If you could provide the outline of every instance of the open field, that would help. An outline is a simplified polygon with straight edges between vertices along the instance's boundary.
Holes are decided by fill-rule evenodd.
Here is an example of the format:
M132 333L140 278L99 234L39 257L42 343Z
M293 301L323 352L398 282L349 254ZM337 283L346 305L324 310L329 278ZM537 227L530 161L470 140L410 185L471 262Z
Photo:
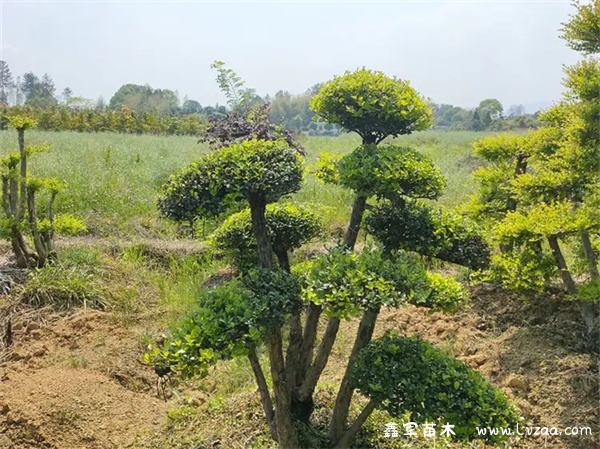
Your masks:
M184 136L160 136L105 133L48 132L32 131L26 134L26 143L35 145L47 142L52 144L51 150L34 158L30 165L33 176L55 177L68 183L68 187L57 197L56 208L58 213L72 213L86 223L92 235L122 237L172 237L176 231L173 224L159 219L156 207L157 192L170 175L192 162L208 150L206 144L199 144L196 138ZM451 207L457 206L472 192L473 184L469 175L478 162L469 156L471 152L470 142L486 134L469 132L441 132L429 131L401 137L398 141L405 142L430 156L448 179L448 186L440 202ZM347 220L351 207L350 193L334 186L325 186L309 176L302 191L294 196L298 201L318 203L326 207L326 223L342 226ZM361 143L355 135L344 135L339 138L321 137L305 137L301 139L307 150L307 163L312 164L321 152L346 154ZM16 149L16 133L12 131L0 131L0 150L2 155Z
M14 347L0 353L0 447L10 449L123 449L274 448L265 424L251 369L246 359L218 364L205 379L174 380L166 403L157 394L153 369L141 363L143 352L194 307L200 292L233 276L223 259L199 240L178 238L175 225L157 217L156 202L158 188L174 172L208 150L193 138L71 133L31 132L26 135L29 143L52 142L51 152L37 156L30 166L34 175L55 176L69 183L57 200L57 212L69 212L85 220L89 235L58 239L59 263L31 272L26 283L15 287L10 295L0 296L0 327L13 317ZM575 306L557 293L532 298L529 303L492 285L470 286L473 304L455 315L431 314L414 307L383 311L375 331L376 337L387 330L423 337L479 371L510 396L531 426L589 427L594 436L526 438L509 443L513 449L591 449L598 446L597 364L581 343L583 325ZM425 132L397 139L431 156L449 180L441 204L458 209L475 187L469 175L481 162L471 156L470 142L484 134L467 132ZM318 388L315 418L317 428L302 435L307 448L326 448L319 424L325 425L359 320L344 321L329 364ZM293 198L323 205L332 236L348 222L352 194L338 187L324 186L309 176L303 189ZM437 441L383 438L381 431L390 418L381 411L370 417L355 447L367 449L463 449L484 447ZM349 152L359 144L357 137L346 135L339 138L313 137L303 139L310 165L321 152ZM326 242L308 244L295 253L298 260L323 252ZM4 154L14 146L14 132L1 132L0 145ZM5 264L11 250L5 242L0 248ZM443 268L460 277L464 273Z

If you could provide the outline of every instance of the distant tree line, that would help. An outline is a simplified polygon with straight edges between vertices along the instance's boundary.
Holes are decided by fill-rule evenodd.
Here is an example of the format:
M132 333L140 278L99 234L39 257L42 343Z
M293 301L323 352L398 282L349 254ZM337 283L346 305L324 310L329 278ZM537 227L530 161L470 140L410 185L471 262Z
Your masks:
M0 104L8 106L28 106L38 121L38 128L51 130L106 131L141 133L145 132L171 134L200 134L209 120L221 118L236 107L250 107L269 103L268 119L297 134L338 136L343 128L338 125L318 121L309 107L310 101L319 91L322 84L316 84L299 96L280 90L272 97L268 95L262 97L253 89L244 87L244 83L238 75L218 60L211 65L218 72L217 81L221 87L234 86L235 97L227 97L227 105L203 106L197 101L186 96L180 101L178 92L168 89L155 89L148 85L125 84L116 91L107 104L102 97L93 100L74 95L69 86L57 97L55 83L47 73L40 77L30 71L21 77L14 78L6 61L0 61ZM451 130L498 131L517 129L537 129L540 125L536 114L526 114L522 105L511 106L505 115L501 102L495 99L485 99L473 110L447 104L433 104L434 128Z
M6 129L10 117L18 115L27 117L37 122L37 129L51 131L106 132L113 132L135 134L155 134L203 136L206 130L207 120L205 115L197 114L170 116L161 116L151 113L138 113L124 106L119 110L106 109L73 109L63 105L44 108L29 106L10 106L2 105L0 109L0 129Z
M518 129L536 129L541 125L537 118L538 114L526 114L523 105L512 105L505 116L502 104L496 99L487 99L480 102L479 106L473 109L467 109L447 104L438 104L432 103L434 119L434 128L441 129L460 130L483 131L498 131Z

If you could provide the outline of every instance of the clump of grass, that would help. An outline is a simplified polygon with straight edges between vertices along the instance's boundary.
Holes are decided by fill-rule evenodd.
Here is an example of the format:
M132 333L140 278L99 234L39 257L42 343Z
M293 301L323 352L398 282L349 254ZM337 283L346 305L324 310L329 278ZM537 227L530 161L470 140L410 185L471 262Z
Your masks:
M65 310L77 307L105 309L109 307L111 303L110 297L100 284L98 280L101 274L99 255L94 249L69 249L63 253L61 259L49 264L43 268L32 271L26 283L17 290L21 302L38 307L49 306L58 310Z
M77 369L83 369L87 368L89 362L88 361L85 357L69 357L68 362L70 367Z

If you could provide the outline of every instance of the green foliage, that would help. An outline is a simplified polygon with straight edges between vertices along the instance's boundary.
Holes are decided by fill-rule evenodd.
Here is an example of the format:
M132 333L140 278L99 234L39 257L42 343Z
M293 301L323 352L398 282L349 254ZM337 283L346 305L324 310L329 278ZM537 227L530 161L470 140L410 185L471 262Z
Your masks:
M473 142L474 154L479 157L491 162L497 163L509 161L521 154L526 155L530 152L530 143L527 138L532 134L523 135L514 133L512 134L502 134L483 138Z
M476 225L456 214L418 202L409 202L402 208L389 203L383 203L369 213L365 221L367 231L373 235L384 247L393 250L413 251L422 255L465 266L477 270L485 268L489 262L490 252L483 233Z
M228 105L233 109L237 109L251 106L251 102L255 95L253 90L251 89L244 88L245 83L231 68L225 68L225 63L221 61L215 61L211 64L211 68L217 70L217 82L221 90L226 96Z
M388 77L382 72L377 72L364 69L359 69L354 72L348 72L324 84L317 95L312 99L310 107L320 118L330 123L338 124L347 130L357 132L363 139L363 143L378 143L389 136L396 136L426 129L431 126L432 110L425 99L418 94L410 85L408 81Z
M577 10L576 14L571 17L570 21L563 25L561 38L566 39L568 47L585 54L589 54L600 53L600 1L593 0L589 3L584 3L578 0L573 3Z
M300 287L295 278L285 272L260 269L255 269L243 277L236 278L214 289L205 291L198 300L198 307L184 319L172 333L172 337L166 341L163 347L152 350L144 356L147 362L169 367L184 376L206 374L208 366L220 359L227 359L245 354L247 345L260 345L266 336L274 329L281 326L289 314L300 308Z
M503 393L490 385L481 374L459 361L450 357L429 343L414 338L402 337L391 333L371 342L360 354L352 372L352 382L360 392L378 403L378 407L386 410L392 417L400 417L406 412L410 412L410 420L419 423L437 421L440 425L448 423L455 425L456 438L463 441L483 438L476 433L476 427L512 428L519 422L520 418ZM485 439L487 443L497 444L507 437L486 435Z
M427 272L428 284L431 291L424 303L415 302L415 304L438 309L447 312L452 312L467 304L469 300L469 291L453 278L442 275L438 273Z
M553 257L537 249L531 245L523 245L509 252L494 254L491 259L489 270L483 277L484 280L491 280L500 282L504 288L521 293L542 292L551 282L555 277L557 273L556 263Z
M466 299L466 293L450 281L444 282L437 277L429 275L415 257L401 252L395 253L390 257L386 257L378 250L366 250L359 254L350 253L343 248L334 248L328 254L309 263L297 265L293 269L293 273L303 279L304 287L303 295L305 302L311 302L320 305L327 315L346 319L355 316L364 310L376 309L382 306L397 307L408 302L421 306L438 308L445 311L453 310Z
M285 252L292 251L316 237L322 231L322 225L320 217L306 206L286 202L269 204L265 214L272 246L276 252ZM224 221L211 237L212 244L218 249L228 253L236 267L244 271L249 267L257 265L258 258L256 244L252 228L250 209L245 210L231 215Z
M436 199L441 195L446 183L445 179L429 158L412 149L393 145L363 145L341 159L337 165L341 185L351 189L360 194L368 197L373 196L385 197L393 200L401 196L407 196L411 198L419 198Z
M80 220L71 214L59 214L54 217L53 228L57 234L61 235L70 236L76 236L86 234L88 230L85 224Z
M47 131L107 132L112 132L132 134L154 134L203 136L207 125L207 116L200 114L193 114L182 116L161 116L156 113L146 112L137 112L127 107L116 110L73 109L63 105L59 106L55 105L47 108L40 108L32 106L26 106L0 107L0 117L9 117L19 114L27 114L35 123L37 129Z
M18 130L24 130L29 129L36 126L37 122L35 119L27 115L21 114L10 113L4 115L6 118L10 126Z
M584 231L598 230L600 226L600 211L593 207L585 206L573 210L573 205L567 201L563 201L550 204L540 203L526 210L508 213L505 219L493 228L493 235L501 243L505 244L510 242L523 243L530 241L538 241L543 237L554 235L564 236L570 234L578 234Z
M225 211L227 206L240 196L247 198L253 195L265 196L268 202L274 202L281 196L295 192L301 188L303 171L301 155L282 141L248 140L210 153L171 177L170 181L163 187L163 194L159 201L159 209L165 217L178 221L193 221L198 218L215 216Z
M339 176L338 165L343 157L341 154L335 154L324 152L319 154L317 161L310 169L310 173L322 182L326 184L333 184L331 185L339 184L340 180Z
M594 279L583 283L578 286L578 293L576 296L576 300L583 302L596 303L600 297L600 279Z

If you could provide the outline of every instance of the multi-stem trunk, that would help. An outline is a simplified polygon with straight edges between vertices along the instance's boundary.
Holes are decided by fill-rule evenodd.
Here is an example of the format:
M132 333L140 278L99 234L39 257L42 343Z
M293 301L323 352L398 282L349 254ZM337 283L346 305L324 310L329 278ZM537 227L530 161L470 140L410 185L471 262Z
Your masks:
M292 421L290 393L290 389L288 385L283 350L281 328L277 328L267 337L267 343L275 401L275 418L278 444L281 448L290 449L298 447L298 436ZM265 214L266 210L266 200L264 195L252 193L249 197L253 232L257 244L259 259L259 263L262 268L273 269L273 251L269 236Z
M301 350L299 368L301 376L297 376L297 390L294 398L298 406L302 411L302 419L308 421L313 408L313 401L312 397L319 379L327 363L337 336L341 320L335 316L329 319L318 350L313 362L311 363L315 342L318 322L321 312L321 307L312 305L308 309L305 322L303 346ZM367 197L357 193L353 206L348 226L344 238L343 243L346 248L353 250L355 246L366 207ZM363 138L363 144L374 143L368 139Z

